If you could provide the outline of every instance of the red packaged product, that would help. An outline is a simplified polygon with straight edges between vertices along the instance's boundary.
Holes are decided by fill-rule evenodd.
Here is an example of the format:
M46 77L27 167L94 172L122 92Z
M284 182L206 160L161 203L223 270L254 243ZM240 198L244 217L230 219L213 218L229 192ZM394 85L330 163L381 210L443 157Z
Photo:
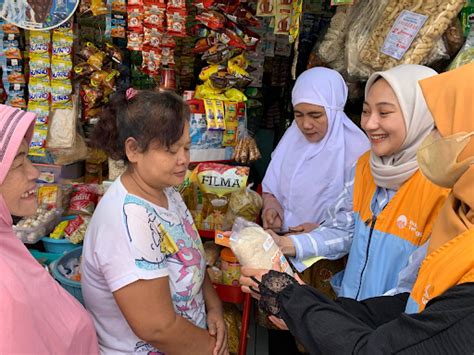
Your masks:
M184 0L168 0L167 7L169 9L181 9L186 10L186 1Z
M128 30L136 32L142 32L143 30L144 8L143 6L128 6L127 10L128 12Z
M146 26L150 27L152 26L159 29L163 32L164 26L165 16L166 12L165 8L162 8L155 5L151 6L144 6L144 17L143 24Z
M163 33L156 28L151 28L145 27L144 30L144 37L143 46L145 47L149 47L160 48L163 36Z
M143 4L146 6L156 6L162 8L166 8L166 1L164 0L143 0Z
M142 71L150 75L154 76L158 75L161 63L161 53L160 49L147 47L143 49L142 54L143 59L142 62Z
M186 10L180 9L178 10L174 9L168 9L167 14L167 33L170 35L180 37L186 37L186 20L187 14Z
M131 31L129 32L128 33L128 40L127 47L129 50L140 51L142 50L143 46L143 41L144 37L143 33Z
M94 211L98 201L98 196L97 189L95 185L81 184L74 186L70 201L69 212L71 214L79 214L92 215Z
M225 19L224 15L223 15L216 11L210 10L206 11L205 11L200 14L196 16L196 20L200 21L202 23L206 26L214 30L218 30L224 28L226 20Z

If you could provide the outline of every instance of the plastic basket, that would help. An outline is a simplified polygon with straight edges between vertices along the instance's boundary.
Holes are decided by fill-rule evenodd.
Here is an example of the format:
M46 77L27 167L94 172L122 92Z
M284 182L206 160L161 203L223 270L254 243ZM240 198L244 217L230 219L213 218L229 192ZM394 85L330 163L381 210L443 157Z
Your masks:
M56 260L58 260L62 255L62 254L43 252L41 252L37 250L33 249L29 249L30 252L36 260L37 260L41 263L48 265Z
M71 243L68 239L54 239L47 237L46 237L41 238L41 239L43 243L45 250L50 253L63 254L79 247L82 244L75 244Z
M63 276L58 269L58 265L65 265L70 259L75 258L79 258L82 253L82 246L69 252L64 255L58 260L54 264L52 271L54 278L60 283L62 287L78 300L82 304L84 305L82 294L81 283L77 281L73 281Z

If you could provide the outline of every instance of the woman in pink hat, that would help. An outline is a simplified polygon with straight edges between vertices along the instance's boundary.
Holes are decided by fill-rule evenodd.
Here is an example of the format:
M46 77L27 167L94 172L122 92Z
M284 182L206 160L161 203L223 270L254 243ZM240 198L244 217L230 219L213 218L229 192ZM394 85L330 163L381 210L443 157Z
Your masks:
M28 146L33 134L35 115L0 104L0 316L0 354L27 353L44 354L48 353L61 354L98 354L98 344L92 320L83 307L57 283L31 255L23 244L15 235L12 228L12 216L32 216L37 210L36 191L36 180L39 174L27 158Z

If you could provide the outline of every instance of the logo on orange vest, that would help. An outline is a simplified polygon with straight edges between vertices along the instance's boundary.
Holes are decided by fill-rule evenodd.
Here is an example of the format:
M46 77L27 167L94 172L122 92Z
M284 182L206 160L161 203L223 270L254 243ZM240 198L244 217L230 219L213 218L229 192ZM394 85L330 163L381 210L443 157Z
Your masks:
M422 236L422 232L418 230L418 224L414 221L410 219L410 220L404 215L400 215L397 219L396 224L399 229L403 229L408 228L409 230L410 231L414 233L417 238L418 236L418 238Z
M424 305L426 305L431 299L432 298L429 293L430 293L430 291L431 285L427 285L424 291L424 293L421 300Z
M404 215L400 215L398 218L396 223L399 229L403 229L407 226L408 220L406 216Z

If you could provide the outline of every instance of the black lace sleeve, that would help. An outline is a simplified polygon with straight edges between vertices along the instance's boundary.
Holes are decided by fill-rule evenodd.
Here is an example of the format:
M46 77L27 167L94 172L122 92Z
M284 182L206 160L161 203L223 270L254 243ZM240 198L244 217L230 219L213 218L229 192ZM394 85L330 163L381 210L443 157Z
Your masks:
M400 309L401 300L396 297L381 297L364 301L370 312L365 311L354 316L347 309L349 302L344 305L339 302L330 300L309 286L301 286L290 282L282 290L276 299L279 307L278 315L285 321L291 332L305 347L312 354L390 354L394 353L413 354L472 354L474 350L474 283L468 283L456 286L429 302L426 309L421 313L413 315L393 311L391 316L397 316L393 320L379 319L372 324L362 321L371 312L378 312L370 304L374 301L387 308L392 301L398 304L394 307ZM392 312L385 310L388 315Z

